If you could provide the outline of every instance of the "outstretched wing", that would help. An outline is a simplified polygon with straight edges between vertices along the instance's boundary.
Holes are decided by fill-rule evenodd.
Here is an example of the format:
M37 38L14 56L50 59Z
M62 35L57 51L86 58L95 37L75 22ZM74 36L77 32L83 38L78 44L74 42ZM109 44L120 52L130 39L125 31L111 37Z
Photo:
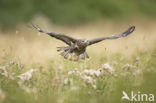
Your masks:
M127 30L121 34L117 35L113 35L108 37L97 38L95 39L89 40L89 45L91 45L99 42L107 39L116 39L121 37L125 37L132 33L135 29L135 26L130 26L132 27L128 28L128 30Z
M35 27L32 23L32 27L38 31L42 33L44 33L50 35L50 36L60 40L64 42L69 45L73 45L71 44L74 43L78 40L76 39L71 37L60 33L50 32L45 31L36 26Z

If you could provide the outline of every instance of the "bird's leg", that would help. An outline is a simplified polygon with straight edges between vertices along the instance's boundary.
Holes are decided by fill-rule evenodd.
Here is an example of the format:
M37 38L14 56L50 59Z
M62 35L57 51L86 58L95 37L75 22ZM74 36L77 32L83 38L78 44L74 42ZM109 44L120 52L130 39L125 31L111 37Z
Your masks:
M84 62L84 67L86 70L87 66L87 62L86 64L87 59L85 59Z

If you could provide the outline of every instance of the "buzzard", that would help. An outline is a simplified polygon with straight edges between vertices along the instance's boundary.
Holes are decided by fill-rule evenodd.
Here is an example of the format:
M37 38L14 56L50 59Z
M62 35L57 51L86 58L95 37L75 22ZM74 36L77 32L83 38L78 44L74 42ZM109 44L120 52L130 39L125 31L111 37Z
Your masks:
M89 58L88 53L87 55L86 50L87 46L89 46L96 43L100 42L104 40L111 39L109 40L113 39L117 39L121 37L125 37L132 33L135 29L135 26L133 26L129 27L126 31L120 34L116 35L109 36L107 37L96 38L91 40L83 39L77 39L66 35L61 33L51 32L49 32L45 31L38 27L34 25L32 25L33 28L42 33L48 34L50 36L60 40L66 43L68 45L64 47L57 47L57 51L62 53L59 54L64 57L66 59L73 61L77 61L80 59L78 58L85 60L87 58Z

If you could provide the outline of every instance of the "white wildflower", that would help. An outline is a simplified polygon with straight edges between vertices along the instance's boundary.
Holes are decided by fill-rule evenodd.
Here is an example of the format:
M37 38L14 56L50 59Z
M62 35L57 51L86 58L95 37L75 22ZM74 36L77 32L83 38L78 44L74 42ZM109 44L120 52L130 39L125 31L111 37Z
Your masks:
M95 81L92 77L85 75L80 77L86 82L90 84L95 84L96 80Z
M30 70L18 76L17 77L23 81L30 80L35 72L37 72L37 69L30 69Z
M70 71L69 70L68 75L71 75L75 73L75 71Z
M95 76L98 77L101 75L101 70L99 69L95 72Z
M8 71L6 69L7 66L0 66L0 74L12 80L16 79L14 77L15 74L13 73L8 73Z
M6 69L6 66L0 66L0 74L6 77L10 76L9 75Z
M18 61L16 62L12 60L13 61L10 61L7 65L8 67L12 65L16 65L16 66L21 69L25 66L22 64Z
M121 68L130 68L132 66L130 64L126 64Z
M24 65L19 62L18 62L15 64L19 67L17 68L23 69L24 67Z
M95 84L92 85L92 86L95 90L97 88Z
M85 69L84 72L84 74L91 76L95 76L98 77L101 75L101 71L99 70L95 70L91 69L89 70Z
M84 80L83 81L89 84L95 89L96 89L96 80L89 76L85 75L84 75L80 77Z
M137 67L129 64L126 64L121 68L126 69L137 69Z
M107 63L102 66L102 70L109 72L111 75L114 71L114 70L112 66L109 65L111 64Z
M10 65L12 65L16 63L14 61L10 61L9 64Z
M69 70L68 75L72 75L75 74L80 76L81 74L81 72L77 70L72 70L74 71L70 71Z

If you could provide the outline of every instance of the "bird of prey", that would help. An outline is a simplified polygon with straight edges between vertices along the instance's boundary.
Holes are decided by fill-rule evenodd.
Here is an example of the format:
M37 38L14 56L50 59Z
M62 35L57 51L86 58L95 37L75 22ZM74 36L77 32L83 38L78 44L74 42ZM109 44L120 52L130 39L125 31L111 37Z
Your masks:
M108 36L109 37L104 37L96 38L91 40L83 39L77 39L66 35L61 33L51 32L49 32L45 31L38 27L32 24L32 27L38 31L42 33L48 34L50 36L60 40L66 43L68 45L64 47L57 47L57 51L62 53L59 54L64 57L66 59L73 61L77 61L80 59L78 58L85 60L87 58L89 58L88 53L87 55L86 50L87 46L89 46L96 43L101 42L101 41L109 39L109 40L113 39L117 39L123 37L125 37L132 33L135 29L135 26L132 26L127 29L127 30L120 34L116 35Z

